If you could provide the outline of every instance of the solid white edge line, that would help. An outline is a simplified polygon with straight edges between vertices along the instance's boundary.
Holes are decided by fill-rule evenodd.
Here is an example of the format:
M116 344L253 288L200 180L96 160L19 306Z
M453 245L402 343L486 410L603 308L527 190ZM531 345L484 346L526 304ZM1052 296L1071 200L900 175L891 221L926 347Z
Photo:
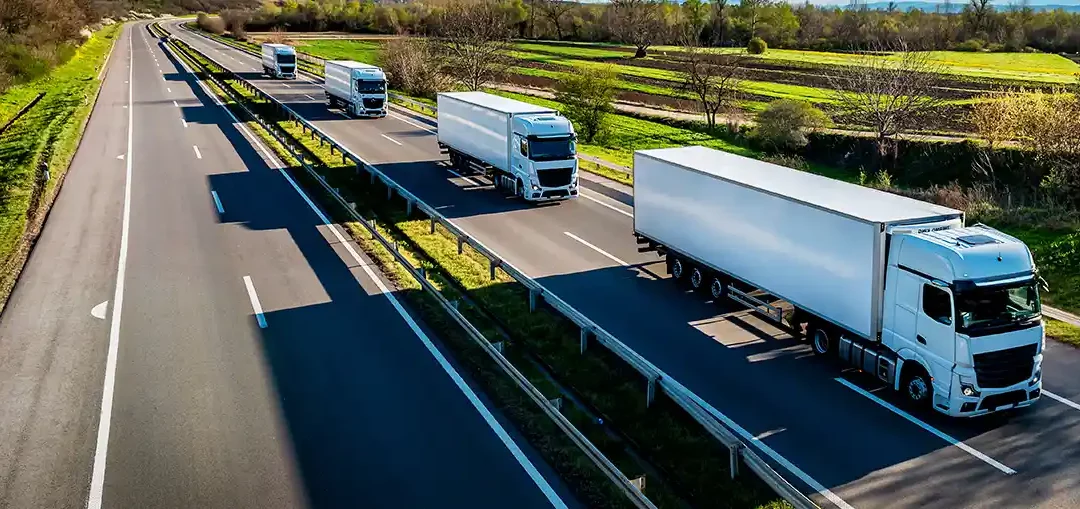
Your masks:
M1054 400L1066 405L1076 410L1080 410L1080 404L1060 396L1050 391L1043 389L1042 394L1047 396Z
M850 389L898 415L928 432L951 444L1008 475L1016 474L1015 470L991 458L975 449L915 417L841 377L836 377L835 380Z
M403 144L386 135L387 134L380 134L382 137L398 145L398 146L402 146Z
M437 131L431 129L418 123L412 121L396 113L392 113L389 115L403 122L423 130L429 133L433 134L437 134Z
M224 213L224 209L219 197L216 191L211 191L212 197L218 212L222 214Z
M398 301L392 293L363 260L337 228L309 198L287 172L283 163L233 114L205 84L200 81L200 86L233 120L245 136L264 156L269 164L276 167L278 171L331 231L339 242L360 266L398 313L464 395L483 418L485 422L496 434L515 459L554 507L561 509L568 509L566 505L552 487L467 384ZM187 72L191 72L186 63L181 62Z
M124 284L129 241L128 237L131 213L131 190L133 151L133 73L134 64L133 33L128 29L129 48L128 113L127 146L125 176L124 203L122 216L121 233L111 320L101 403L89 495L87 502L87 509L100 509L103 501L104 480L111 424L111 416L115 387L115 379L124 291Z
M594 202L600 205L610 209L627 217L633 218L633 213L625 211L605 202L587 195L582 188L582 192L579 193L579 196Z
M187 128L188 126L188 124L185 119L182 118L181 120L184 128Z
M193 144L193 148L197 158L202 160L202 156L200 151L198 147L194 145Z
M244 276L243 279L249 298L252 307L259 327L263 329L267 328L267 324L263 310L250 276Z
M622 260L576 235L568 231L564 231L564 234L591 249L617 263L628 268L630 264Z

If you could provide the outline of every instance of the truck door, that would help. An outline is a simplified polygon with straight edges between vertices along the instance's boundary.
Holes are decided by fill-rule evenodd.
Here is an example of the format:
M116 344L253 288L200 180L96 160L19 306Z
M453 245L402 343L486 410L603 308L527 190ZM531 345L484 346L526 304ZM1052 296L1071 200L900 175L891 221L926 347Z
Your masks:
M954 310L952 295L948 288L926 281L922 285L920 296L920 308L918 314L916 329L916 341L931 364L931 374L935 380L935 385L944 384L941 388L947 392L951 380L951 368L953 364L955 347Z
M511 166L510 171L516 176L520 178L526 187L531 183L528 177L528 140L520 135L515 133L514 138L515 143L511 150Z

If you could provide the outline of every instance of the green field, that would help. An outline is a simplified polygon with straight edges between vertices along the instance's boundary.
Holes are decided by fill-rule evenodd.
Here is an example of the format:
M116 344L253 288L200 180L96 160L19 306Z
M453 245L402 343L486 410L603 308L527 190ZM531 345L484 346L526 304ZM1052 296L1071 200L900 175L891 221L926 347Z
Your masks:
M0 124L4 123L41 92L46 92L45 98L0 136L0 308L22 266L28 245L25 236L30 216L41 218L55 195L57 184L67 169L78 145L84 124L90 113L100 82L97 75L122 25L116 24L102 29L81 46L70 60L38 80L13 87L0 96ZM42 187L38 168L44 160L51 173L51 180Z
M293 42L299 51L324 59L349 59L373 64L378 63L381 43L375 41L355 40L324 40L298 40Z

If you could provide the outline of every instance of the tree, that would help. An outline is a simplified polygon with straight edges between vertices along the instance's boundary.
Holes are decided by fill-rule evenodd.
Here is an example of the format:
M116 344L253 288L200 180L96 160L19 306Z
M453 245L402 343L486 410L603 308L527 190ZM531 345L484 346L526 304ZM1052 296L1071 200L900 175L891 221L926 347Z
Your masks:
M636 47L635 59L647 56L647 49L662 38L666 30L666 25L663 15L661 0L612 0L611 7L613 19L611 28L616 37L623 42Z
M874 131L881 165L890 151L896 156L891 143L897 135L914 126L917 121L940 106L943 100L931 93L938 75L944 72L941 65L930 59L930 53L910 51L902 39L895 46L896 53L887 58L872 54L889 51L889 46L877 45L872 52L861 57L849 68L829 75L834 97L839 108L854 123L869 127Z
M200 12L197 16L197 24L202 30L219 35L225 34L226 29L226 23L219 17L210 17L209 15Z
M968 115L968 120L972 130L983 140L987 142L989 149L992 150L1004 142L1014 139L1017 133L1017 108L1022 107L1022 102L1016 100L1010 93L1003 96L997 95L987 96L974 103Z
M563 40L563 18L570 10L574 8L576 4L569 1L561 0L544 0L540 5L544 15L552 24L556 31L557 40Z
M804 101L782 99L770 103L768 107L757 115L754 136L764 145L775 150L789 150L803 147L808 144L807 132L815 129L829 126L832 122L825 113Z
M479 90L485 85L496 80L505 70L508 64L505 54L510 48L510 26L504 13L493 0L486 0L479 2L459 2L449 5L440 24L441 31L439 39L442 52L446 58L450 75L469 90Z
M769 0L741 0L737 11L742 21L745 25L748 33L747 40L751 39L757 35L757 28L761 18L762 9L767 6Z
M969 4L964 14L968 19L971 26L971 31L972 35L978 34L985 29L986 22L989 14L993 11L993 7L990 5L992 0L969 0Z
M606 116L613 111L612 102L614 98L617 84L616 73L609 68L590 68L581 68L562 81L556 100L566 105L564 113L574 124L577 132L584 142L591 142L602 137L606 129Z
M710 54L693 44L687 44L684 49L684 55L682 63L682 73L684 85L695 97L710 129L715 128L717 114L734 99L742 80L743 70L742 64L745 57L741 55L722 55Z
M725 30L727 22L726 11L728 0L714 0L711 2L712 12L712 27L709 45L715 45L719 46L724 44L725 38Z
M682 4L682 9L685 15L684 28L687 33L686 37L700 38L708 21L709 11L708 13L709 6L707 0L685 0Z
M444 73L443 59L429 39L404 37L391 40L384 45L380 57L380 66L387 72L391 87L405 92L410 95L432 97L438 92L449 88L449 79Z

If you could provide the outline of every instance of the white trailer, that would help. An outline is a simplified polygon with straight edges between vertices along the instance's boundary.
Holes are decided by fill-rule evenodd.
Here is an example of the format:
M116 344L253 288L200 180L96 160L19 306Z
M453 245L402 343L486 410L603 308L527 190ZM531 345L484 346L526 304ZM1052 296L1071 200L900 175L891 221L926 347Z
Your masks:
M954 416L971 416L1032 404L1041 394L1041 364L1044 339L1034 262L1028 248L1017 239L983 225L964 227L964 212L704 147L636 151L634 161L634 230L640 242L666 256L670 276L716 301L735 300L783 324L786 320L798 335L804 332L816 354L836 356L891 385L913 403Z
M328 106L332 108L340 107L351 115L359 117L385 117L387 113L387 91L386 76L382 69L376 66L353 61L333 61L327 60L324 67L324 85Z
M448 154L452 166L464 170L477 169L490 176L500 190L529 201L561 200L576 197L578 193L576 146L576 138L571 122L554 110L482 92L439 93L437 98L438 120L438 143Z
M263 72L270 77L290 79L296 79L296 73L297 59L295 50L292 46L281 44L272 44L264 43L261 47L261 52Z

